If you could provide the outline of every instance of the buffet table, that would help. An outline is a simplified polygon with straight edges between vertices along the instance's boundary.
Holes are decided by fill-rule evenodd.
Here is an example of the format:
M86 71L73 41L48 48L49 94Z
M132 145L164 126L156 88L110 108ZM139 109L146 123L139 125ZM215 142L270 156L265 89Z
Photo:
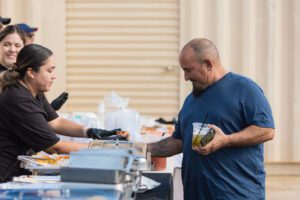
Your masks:
M0 190L0 199L20 199L24 200L41 199L69 199L82 199L80 200L89 199L92 197L99 197L105 198L108 200L115 200L120 199L129 200L127 199L146 200L152 199L159 200L167 200L171 199L172 174L168 173L143 173L143 176L147 177L161 183L161 185L151 190L146 191L143 193L138 193L136 194L132 193L132 188L129 190L120 185L111 185L91 184L69 183L63 183L61 182L56 184L50 183L40 183L37 189L34 183L30 184L24 185L23 189ZM8 185L11 183L7 183Z
M151 190L149 190L143 193L138 193L136 196L136 200L170 200L172 195L172 174L170 173L143 173L143 176L147 177L161 183L161 185Z
M147 153L145 144L126 141L108 141L103 140L99 141L93 141L90 145L88 149L82 149L76 152L72 152L68 155L60 155L38 154L30 156L17 156L21 163L21 168L31 171L33 175L28 175L13 177L13 181L0 184L0 199L20 199L24 200L41 199L48 199L71 200L78 199L82 200L96 198L111 200L160 199L170 199L170 192L172 177L170 173L146 173L150 168L151 163L149 154Z

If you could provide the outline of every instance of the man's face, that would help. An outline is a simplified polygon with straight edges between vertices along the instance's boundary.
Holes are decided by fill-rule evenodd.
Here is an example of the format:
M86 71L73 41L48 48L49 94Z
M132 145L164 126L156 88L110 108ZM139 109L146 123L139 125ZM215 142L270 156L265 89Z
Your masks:
M199 96L202 92L204 90L209 86L210 71L208 70L207 63L203 61L196 60L193 50L190 48L186 48L188 49L183 50L180 56L179 62L184 72L184 76L186 81L191 81L193 86L193 92L194 96Z
M23 47L24 45L22 40L20 36L16 33L14 33L7 35L0 43L0 63L7 67L10 66L16 62L16 58L19 52Z

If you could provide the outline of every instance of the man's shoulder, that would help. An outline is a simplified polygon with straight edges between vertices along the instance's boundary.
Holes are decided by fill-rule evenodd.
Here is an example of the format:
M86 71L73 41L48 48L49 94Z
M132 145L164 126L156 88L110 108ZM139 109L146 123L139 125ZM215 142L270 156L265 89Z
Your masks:
M243 83L255 83L252 79L246 76L239 74L231 72L230 71L230 76L232 80Z
M195 98L192 92L191 92L186 96L185 101L185 102L189 102L193 100Z
M231 73L231 81L233 81L233 84L237 86L239 86L243 88L260 88L260 86L252 79L243 75L238 74L234 73Z
M240 74L232 73L232 76L235 81L240 83L241 84L247 84L245 85L249 84L258 85L254 80L249 77L245 76Z

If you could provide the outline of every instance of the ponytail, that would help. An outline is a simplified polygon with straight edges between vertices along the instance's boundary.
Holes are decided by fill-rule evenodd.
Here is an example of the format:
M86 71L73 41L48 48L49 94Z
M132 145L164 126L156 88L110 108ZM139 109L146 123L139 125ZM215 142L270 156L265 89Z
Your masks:
M17 66L15 65L10 69L5 71L0 74L0 94L10 85L16 85L20 79L20 74L17 70Z

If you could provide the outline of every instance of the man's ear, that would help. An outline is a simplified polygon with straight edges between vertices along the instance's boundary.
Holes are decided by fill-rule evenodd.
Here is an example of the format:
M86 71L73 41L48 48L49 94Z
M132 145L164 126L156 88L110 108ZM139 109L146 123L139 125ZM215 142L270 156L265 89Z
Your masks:
M212 67L212 63L211 60L207 59L203 60L203 62L204 62L206 66L208 71L211 71Z
M35 77L35 73L32 68L28 68L26 72L26 73L30 78L34 79Z

